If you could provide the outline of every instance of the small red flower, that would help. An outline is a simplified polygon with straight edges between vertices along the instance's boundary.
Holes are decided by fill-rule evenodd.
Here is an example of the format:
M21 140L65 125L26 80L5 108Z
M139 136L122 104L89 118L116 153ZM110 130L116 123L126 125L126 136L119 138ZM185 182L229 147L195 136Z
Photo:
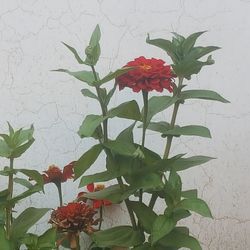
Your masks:
M44 171L45 174L43 174L44 183L52 183L50 182L57 183L61 183L65 182L69 179L72 179L74 176L73 170L74 164L74 162L71 162L63 168L63 171L58 167L54 165L49 166L48 170Z
M97 225L99 221L99 219L94 219L95 214L98 212L94 210L95 209L82 202L71 202L73 203L68 203L67 205L59 207L55 210L52 212L51 217L49 221L49 223L53 224L57 229L58 231L65 232L71 232L75 233L83 231L89 234L93 233L95 230L92 225Z
M148 92L154 90L161 92L166 88L169 92L173 92L173 81L174 75L171 70L171 65L165 65L164 61L160 59L150 58L152 59L147 59L142 56L137 58L133 61L128 62L124 67L135 67L131 70L117 78L116 80L119 86L120 91L121 90L126 87L132 88L134 92L144 91Z
M93 208L96 209L97 209L103 206L107 206L112 205L112 202L108 200L98 200L92 199L93 204ZM90 192L96 192L104 189L105 187L105 185L99 184L95 186L92 182L91 184L87 185L87 190ZM77 197L78 200L83 200L84 196L85 193L86 195L86 192L80 192Z

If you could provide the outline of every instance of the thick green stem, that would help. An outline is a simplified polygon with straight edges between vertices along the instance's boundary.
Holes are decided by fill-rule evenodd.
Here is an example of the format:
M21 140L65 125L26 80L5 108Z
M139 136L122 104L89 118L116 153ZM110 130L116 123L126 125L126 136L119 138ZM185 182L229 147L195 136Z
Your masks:
M13 194L13 178L14 162L14 158L10 158L10 170L8 184L8 200L10 200L12 198ZM7 239L10 239L10 230L12 222L12 206L10 205L9 204L6 208L6 231Z
M63 202L62 191L61 183L59 182L60 183L56 183L56 186L58 190L59 199L60 207L63 206Z
M145 141L146 135L147 123L148 107L148 92L144 91L142 91L143 99L144 108L143 109L143 122L142 137L142 141L141 145L142 149L143 150L145 146ZM143 189L140 189L139 192L139 202L142 203L143 201Z
M100 106L101 106L102 113L103 117L106 117L107 113L107 106L104 102L101 96L101 94L99 86L96 86L96 90ZM129 199L125 199L125 202L133 228L135 229L137 228L135 219L133 211L130 205L130 203ZM108 140L108 119L105 119L103 122L103 128L104 138L104 142L107 142ZM121 177L118 177L117 180L120 187L120 188L124 190L124 185ZM92 64L91 67L95 79L97 82L98 78L97 73L96 74L95 68ZM108 156L111 156L111 154L107 148L105 151Z
M167 141L164 152L163 157L163 159L168 159L169 157L171 145L172 145L173 135L169 135L168 137L167 135ZM180 103L178 100L174 105L173 113L172 114L170 125L170 129L174 128L176 120L179 107ZM154 193L153 193L150 201L149 206L152 210L158 197L158 195ZM178 87L177 89L176 96L178 97L181 92L181 87L184 79L181 77L179 77Z
M103 219L103 206L101 206L99 212L100 216L100 220L98 229L100 232L101 228Z

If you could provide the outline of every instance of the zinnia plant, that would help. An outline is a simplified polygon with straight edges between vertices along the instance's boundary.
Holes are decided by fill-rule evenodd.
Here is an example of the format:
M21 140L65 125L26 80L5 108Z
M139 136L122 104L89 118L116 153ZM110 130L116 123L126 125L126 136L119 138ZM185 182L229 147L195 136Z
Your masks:
M93 249L111 249L115 247L121 247L140 250L165 250L185 248L200 250L201 246L197 239L190 235L189 229L178 223L183 219L190 216L194 212L206 217L212 218L211 212L205 201L199 198L197 189L183 190L180 172L187 169L203 164L214 158L202 155L187 157L182 153L175 155L170 155L173 139L183 136L198 136L207 138L211 137L209 129L200 125L192 125L180 126L176 124L177 114L182 105L192 99L217 101L225 103L229 102L217 93L210 90L192 89L189 82L194 74L198 74L204 66L212 65L214 62L210 54L220 48L215 46L196 46L196 41L204 32L194 33L187 37L174 33L172 40L147 38L147 43L163 49L164 60L156 58L147 59L143 56L138 57L125 64L125 66L103 77L97 72L96 68L101 52L100 44L101 34L98 24L85 51L86 58L82 59L74 48L64 43L67 48L71 51L79 64L86 68L81 71L72 71L64 69L56 70L68 74L85 83L86 88L81 91L84 96L98 102L102 113L86 115L78 132L79 136L85 141L93 137L97 142L78 159L74 165L75 180L80 178L80 187L88 186L89 192L82 193L83 197L93 200L94 207L98 208L100 204L104 205L106 200L115 204L125 203L132 225L115 225L111 228L94 232L91 235ZM109 104L118 86L121 91L125 88L131 88L134 93L142 92L143 106L139 106L136 100L130 100L110 109ZM131 120L131 125L121 130L117 137L111 138L108 132L112 129L114 118ZM165 143L164 152L156 152L146 137L148 129L160 134L159 143ZM84 174L95 162L102 152L106 153L105 166L102 172L89 175ZM92 183L96 183L110 180L118 182L98 191ZM157 114L169 109L173 112L168 121L157 120ZM166 205L161 206L161 213L157 214L154 209L156 203L162 199ZM141 129L141 140L135 142L133 134L137 127ZM201 60L205 55L209 55L206 60Z

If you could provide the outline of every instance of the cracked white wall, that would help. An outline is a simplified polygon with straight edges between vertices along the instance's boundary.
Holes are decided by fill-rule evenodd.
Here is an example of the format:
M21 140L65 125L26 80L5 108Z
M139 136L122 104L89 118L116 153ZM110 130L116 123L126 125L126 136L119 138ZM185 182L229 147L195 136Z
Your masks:
M0 0L0 131L7 130L6 121L10 121L15 127L22 127L34 123L36 142L23 158L15 162L18 167L32 167L42 171L51 163L63 166L70 161L79 157L94 141L88 140L80 140L76 132L85 115L91 112L99 112L98 105L83 97L80 92L84 84L63 74L51 72L50 69L65 68L76 70L80 69L70 52L59 42L64 41L78 49L83 56L83 51L96 24L100 24L103 36L101 41L102 53L97 69L102 74L122 66L128 61L138 56L157 57L169 60L162 51L145 43L146 34L150 33L152 37L170 37L172 31L187 35L193 32L205 30L210 31L201 37L200 43L206 45L217 45L223 48L214 54L216 64L210 67L204 68L199 76L192 79L190 87L216 90L232 102L228 104L195 101L189 102L181 108L178 118L179 124L199 124L207 126L211 129L213 140L192 138L175 139L172 153L204 154L218 158L202 167L195 168L182 173L185 188L199 188L199 195L210 204L215 220L205 219L195 216L185 222L189 224L194 235L199 237L205 250L250 250L250 193L249 189L250 177L249 173L250 107L249 102L250 90L248 81L250 52L249 48L250 32L250 1L244 0L227 1L177 0L166 0L94 1L38 0L14 1ZM19 205L20 209L29 206L42 206L55 207L58 202L54 185L46 185L46 195L35 195L26 202ZM106 211L107 217L106 226L127 222L125 210L116 206L112 212ZM164 141L150 132L147 141L148 146L161 152ZM75 197L77 184L64 185L64 198L66 202ZM129 91L116 94L113 105L137 96ZM116 133L124 123L117 119L112 121L111 135ZM39 232L47 227L46 218L36 227ZM92 171L103 168L102 160L99 160ZM169 114L161 114L158 118L169 119ZM1 190L5 182L1 176ZM1 158L0 165L8 164ZM135 136L140 137L139 129ZM156 209L161 210L161 204Z

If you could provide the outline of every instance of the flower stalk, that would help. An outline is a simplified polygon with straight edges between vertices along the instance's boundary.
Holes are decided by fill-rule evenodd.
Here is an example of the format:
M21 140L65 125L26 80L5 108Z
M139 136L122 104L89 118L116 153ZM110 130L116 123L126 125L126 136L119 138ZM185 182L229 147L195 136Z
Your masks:
M137 227L134 214L132 208L131 208L129 199L126 199L124 200L126 205L133 228L136 229ZM103 117L105 117L107 113L107 107L105 103L103 101L101 97L100 90L98 86L96 86L96 90L100 106L101 106L102 113ZM104 142L107 142L108 140L108 119L105 119L103 122L103 128L104 138ZM118 184L119 184L122 190L124 190L124 185L121 177L118 177L117 180ZM95 80L98 81L98 79L96 71L94 66L92 64L91 67ZM106 154L109 155L110 155L109 151L107 150L105 150Z
M167 141L164 152L163 159L168 159L169 157L171 147L173 138L173 135L168 135L167 137ZM170 129L173 129L175 125L176 120L179 107L180 103L178 100L174 105L173 111L170 124ZM181 88L183 83L184 78L183 77L179 77L178 80L179 80L178 83L176 95L177 97L179 96L181 92ZM152 210L154 206L158 197L157 194L153 193L149 203L149 206Z
M14 158L10 158L10 170L8 184L8 200L10 200L12 198L13 194L13 182L14 184L13 178L14 162ZM8 207L6 209L6 229L7 239L10 239L10 230L13 218L12 217L12 205L8 205Z

